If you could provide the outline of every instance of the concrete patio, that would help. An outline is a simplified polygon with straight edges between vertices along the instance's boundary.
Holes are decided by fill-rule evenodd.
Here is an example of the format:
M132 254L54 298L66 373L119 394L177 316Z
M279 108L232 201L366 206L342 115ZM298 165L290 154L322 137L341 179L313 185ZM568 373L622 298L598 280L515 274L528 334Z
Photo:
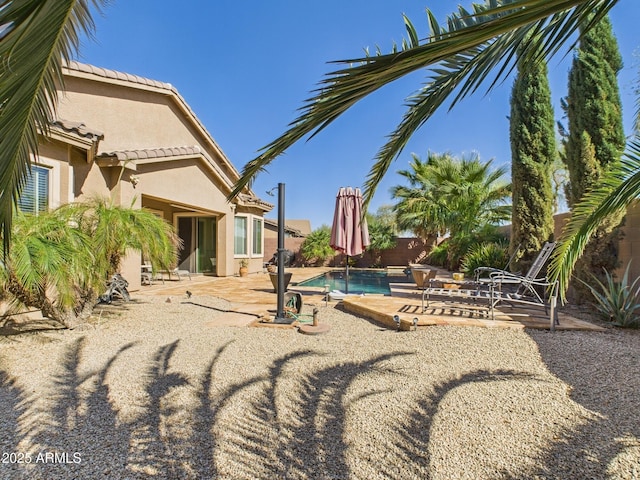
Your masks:
M347 296L341 303L341 308L351 313L370 319L393 329L410 330L417 318L417 327L436 325L450 325L492 328L516 328L549 329L549 319L538 313L520 307L516 308L502 307L496 311L495 319L491 319L485 309L466 303L432 302L426 312L422 313L421 294L413 283L396 283L391 286L392 296L377 295ZM185 296L201 296L206 295L222 298L230 302L229 315L233 315L238 325L266 326L263 320L272 319L276 310L277 298L267 273L255 273L245 277L216 277L193 275L191 280L175 278L164 283L157 281L151 286L143 285L139 291L133 292L133 296ZM304 305L320 306L327 304L336 306L338 302L327 300L322 288L304 287L295 284L324 273L333 269L325 267L286 268L293 275L289 289L302 293ZM560 312L558 330L572 330L605 331L602 327ZM399 317L400 325L394 320L394 316ZM446 279L447 272L441 272Z

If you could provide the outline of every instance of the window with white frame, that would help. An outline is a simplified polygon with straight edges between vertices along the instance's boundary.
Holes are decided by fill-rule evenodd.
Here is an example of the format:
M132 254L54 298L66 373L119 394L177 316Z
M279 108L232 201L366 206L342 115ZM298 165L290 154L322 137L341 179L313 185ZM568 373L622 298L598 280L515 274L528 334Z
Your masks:
M234 255L240 256L244 256L248 255L248 218L245 216L236 216L234 220Z
M18 203L18 207L23 213L38 214L47 211L49 206L49 169L38 166L32 166L31 171L23 188Z
M263 253L263 247L264 243L263 236L264 226L262 217L247 214L245 215L237 215L234 219L234 255L240 257L246 256L257 257L262 257Z
M263 256L263 220L261 217L253 217L252 226L252 255L257 256Z

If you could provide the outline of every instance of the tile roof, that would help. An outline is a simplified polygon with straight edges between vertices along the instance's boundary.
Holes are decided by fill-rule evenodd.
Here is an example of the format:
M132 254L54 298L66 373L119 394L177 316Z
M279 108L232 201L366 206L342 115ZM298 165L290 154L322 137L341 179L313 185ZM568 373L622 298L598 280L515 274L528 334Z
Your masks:
M58 119L52 123L52 127L56 127L61 129L66 132L75 134L82 137L92 140L102 140L104 136L103 132L98 131L87 128L85 124L80 122L74 122L62 119Z
M239 204L246 206L253 206L270 211L274 206L274 205L261 199L253 194L239 193L236 198Z
M181 147L175 147L148 149L128 150L123 150L108 152L101 152L96 158L115 158L120 161L126 161L147 159L182 156L192 156L201 154L201 149L197 146L183 146Z
M291 234L297 237L306 237L305 233L299 229L294 227L287 223L289 221L285 219L285 226L284 224L285 231L287 231ZM263 220L265 224L269 225L275 228L279 227L278 226L278 221L272 219L264 218Z
M129 82L158 88L171 91L177 93L176 89L169 83L162 82L127 73L99 67L93 65L81 63L75 61L71 61L65 65L67 69L96 75L104 78Z

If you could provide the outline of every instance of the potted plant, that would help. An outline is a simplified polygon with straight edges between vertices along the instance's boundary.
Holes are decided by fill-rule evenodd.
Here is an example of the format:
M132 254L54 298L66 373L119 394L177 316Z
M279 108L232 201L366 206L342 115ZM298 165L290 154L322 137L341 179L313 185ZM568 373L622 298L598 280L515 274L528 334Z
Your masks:
M247 259L241 259L239 263L239 275L242 277L246 277L248 274L248 263L249 263Z

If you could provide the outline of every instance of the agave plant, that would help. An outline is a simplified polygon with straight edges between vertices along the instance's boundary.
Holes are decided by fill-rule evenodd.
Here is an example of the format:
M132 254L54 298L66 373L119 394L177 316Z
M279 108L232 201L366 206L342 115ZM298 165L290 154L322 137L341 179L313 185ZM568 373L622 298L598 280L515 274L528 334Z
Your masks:
M636 328L640 327L640 317L636 312L640 307L640 277L629 283L629 272L631 263L629 263L620 282L617 282L612 274L605 270L605 282L603 283L594 276L593 277L596 287L583 282L589 289L596 300L596 307L606 320L610 322L615 326Z

